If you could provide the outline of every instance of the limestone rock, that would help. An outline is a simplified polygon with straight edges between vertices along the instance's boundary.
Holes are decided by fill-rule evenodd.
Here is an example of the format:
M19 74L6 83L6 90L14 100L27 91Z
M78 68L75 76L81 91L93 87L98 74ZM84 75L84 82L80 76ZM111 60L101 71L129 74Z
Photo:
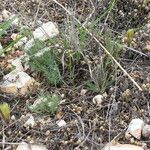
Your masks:
M2 82L0 82L0 91L5 93L8 94L19 95L23 95L27 94L31 89L33 91L34 89L37 85L34 79L32 78L26 73L22 71L21 72L16 70L13 71L8 74L4 76Z
M36 145L28 144L24 142L20 143L20 144L17 148L16 150L49 150L45 147L47 146L41 145Z
M35 39L40 39L38 40L44 41L50 38L54 38L53 37L58 35L59 33L58 29L54 23L52 22L48 22L46 23L45 23L40 27L36 29L35 30L33 33L33 35Z
M27 127L34 127L36 125L35 120L32 114L30 114L28 119L25 123L24 126Z
M52 22L48 22L43 24L41 24L43 25L33 31L33 37L35 38L30 39L25 45L24 50L28 51L28 49L29 51L31 47L34 46L36 38L37 39L41 41L44 41L50 38L52 38L58 35L59 33L57 26Z
M20 58L16 58L16 59L11 61L11 63L15 68L15 70L19 71L23 71L24 70L22 64L21 59Z
M144 126L144 121L140 119L133 119L130 123L126 132L127 135L128 133L134 137L135 138L139 140L140 140L143 126Z
M137 146L129 144L119 144L119 143L114 145L109 143L101 150L144 150L144 148Z
M144 137L148 137L146 138L150 137L150 125L147 125L147 124L143 127L142 132L142 136Z
M55 123L60 127L66 126L66 124L67 124L64 120L60 119L62 120L59 120Z
M11 13L5 9L2 11L2 16L4 19L8 19L11 15Z
M93 102L95 105L100 107L103 101L103 96L99 94L100 95L96 95L93 99Z

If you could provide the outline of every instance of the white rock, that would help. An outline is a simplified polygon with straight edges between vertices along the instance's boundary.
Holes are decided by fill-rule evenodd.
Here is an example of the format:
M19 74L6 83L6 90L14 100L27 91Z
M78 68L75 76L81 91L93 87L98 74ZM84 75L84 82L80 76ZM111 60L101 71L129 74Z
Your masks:
M87 90L85 89L81 89L80 94L82 96L84 96L86 94Z
M18 58L14 60L13 59L11 63L15 68L15 70L19 71L23 71L24 70L22 64L21 60L22 59Z
M129 144L118 144L120 143L114 145L112 144L108 144L101 150L144 150L144 148L137 146Z
M127 135L129 133L130 134L137 139L140 140L142 131L142 129L144 126L144 121L140 119L133 119L130 123L126 132Z
M30 114L29 119L25 122L24 126L27 127L34 127L36 125L34 117L33 118L32 114Z
M142 136L144 137L148 137L146 138L150 137L150 125L147 124L143 127L142 132Z
M103 100L103 96L99 94L100 95L96 95L93 99L93 102L95 105L100 107L102 104Z
M66 126L66 122L63 120L59 120L55 123L60 127Z
M2 16L4 19L8 19L11 15L11 13L5 9L2 11Z
M24 142L20 143L20 144L17 148L16 150L49 150L45 147L47 146L41 145L36 145L28 144Z
M35 86L36 85L37 85L34 79L32 78L26 73L22 71L21 72L16 70L13 71L8 74L4 76L2 82L0 82L0 91L5 93L8 94L19 95L23 95L27 94L30 90L34 90Z
M17 40L18 34L17 33L13 33L11 36L11 39L15 40L13 41Z
M42 25L42 26L34 30L36 31L33 31L33 37L35 38L30 39L25 45L24 50L26 50L26 51L31 49L31 48L34 44L35 43L35 39L37 39L41 41L44 41L50 38L54 38L53 37L58 35L59 33L57 26L52 22L48 22L43 24Z
M44 41L50 38L54 38L53 37L58 35L59 33L58 29L54 23L52 22L49 22L45 23L40 27L36 29L33 33L33 35L35 39L40 39L38 40Z
M13 114L11 117L11 121L12 119L13 121L17 119L16 118Z

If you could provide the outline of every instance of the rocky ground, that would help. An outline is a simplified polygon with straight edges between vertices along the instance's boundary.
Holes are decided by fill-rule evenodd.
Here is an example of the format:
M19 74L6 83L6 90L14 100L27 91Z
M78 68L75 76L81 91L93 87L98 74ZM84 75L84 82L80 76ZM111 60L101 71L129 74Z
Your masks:
M23 96L10 95L3 92L0 93L0 101L9 103L11 110L11 118L9 124L5 125L0 119L0 149L16 149L19 143L23 142L46 145L47 149L54 150L60 149L71 150L85 149L98 150L102 149L105 145L116 137L115 140L122 144L132 144L140 146L141 150L143 145L150 149L149 131L145 132L149 135L141 134L144 124L150 124L150 110L149 108L150 92L150 15L149 11L150 5L149 1L124 0L112 1L109 0L103 1L94 0L92 4L90 1L70 0L58 0L61 4L71 11L75 12L75 17L79 19L83 24L90 14L93 16L86 21L89 23L98 19L100 14L107 13L100 21L98 20L94 28L90 31L94 34L99 31L106 32L107 30L112 31L112 35L115 39L119 40L123 46L119 60L119 62L143 90L141 92L119 68L115 73L115 81L106 88L103 92L99 91L91 91L84 84L86 80L90 80L89 66L85 63L79 62L75 64L75 80L69 79L69 71L63 72L63 65L59 65L64 81L61 85L52 86L47 83L40 74L29 69L25 72L39 82L37 88L34 87L34 91L29 90L29 92ZM54 2L46 0L27 0L23 1L19 0L5 0L0 3L0 13L5 9L11 13L18 14L21 21L21 26L29 26L33 31L37 28L41 22L47 22L49 21L56 22L59 30L59 50L63 47L61 44L62 34L66 33L68 26L66 25L69 17L65 11ZM61 96L61 101L59 105L58 110L51 114L47 113L38 114L31 112L28 106L34 103L38 98L38 91L43 91L49 94L54 94ZM5 56L0 58L0 80L12 70L11 61L22 56L25 52L21 48L16 49L12 49ZM86 46L87 52L85 53L93 68L100 62L99 50L104 55L104 53L95 41L87 36L88 41ZM20 27L12 26L7 31L0 39L0 42L4 48L13 41L12 34L20 32ZM139 122L134 124L139 124L140 127L133 127L136 133L134 134L140 134L138 138L128 130L130 135L128 138L126 131L131 121L138 118L144 122L141 126ZM131 42L127 47L125 34L127 30L132 28L136 29ZM70 49L74 50L76 46L72 40ZM4 18L0 17L0 22L4 22ZM105 46L106 44L100 36L100 39ZM114 1L114 5L111 10L110 6ZM60 53L62 59L64 54ZM138 133L136 129L140 130ZM139 149L137 147L133 149Z

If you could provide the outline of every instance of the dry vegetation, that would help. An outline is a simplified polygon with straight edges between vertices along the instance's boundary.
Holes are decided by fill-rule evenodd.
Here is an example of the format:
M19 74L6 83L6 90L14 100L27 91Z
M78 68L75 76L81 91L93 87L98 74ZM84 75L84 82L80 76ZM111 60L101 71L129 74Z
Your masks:
M12 117L8 125L3 125L3 121L0 119L0 149L2 149L2 143L5 133L5 148L11 149L15 148L17 143L24 141L30 143L41 143L47 146L48 149L61 150L61 149L70 150L86 149L97 150L101 149L104 145L120 133L124 132L132 118L142 118L146 123L150 123L150 112L149 108L150 92L150 48L146 47L150 44L150 15L149 10L150 6L149 1L123 0L61 0L57 1L64 6L72 15L71 16L61 7L53 1L47 0L3 0L0 6L0 12L4 9L19 15L22 22L21 26L29 26L32 31L42 22L52 21L57 23L60 33L57 37L44 43L36 44L43 47L48 46L52 46L52 53L43 55L43 58L37 59L31 56L30 64L31 68L27 70L27 73L40 83L40 87L33 92L32 91L23 97L17 97L8 95L0 92L0 101L4 101L10 104ZM0 58L0 79L12 69L9 65L9 60L16 58L25 52L21 49L17 49L6 52L5 58ZM47 101L38 109L32 111L30 107L38 97L42 97L46 98L53 103L55 100L50 95L52 94L57 95L56 102L52 105L54 109L47 106ZM4 47L8 46L13 40L9 37L14 33L18 33L22 30L12 25L0 39L0 41ZM36 125L32 127L24 127L27 114L32 114L35 119ZM91 100L98 94L103 95L103 101L101 105L97 105ZM57 121L61 119L66 121L66 125L62 127L57 126ZM142 140L150 149L150 140L142 138ZM120 139L120 143L131 143L123 137ZM37 48L35 46L35 51L31 51L30 55L34 55ZM52 68L47 68L47 64L53 64ZM133 28L134 32L130 33ZM81 26L77 23L81 22ZM125 70L119 67L122 66Z

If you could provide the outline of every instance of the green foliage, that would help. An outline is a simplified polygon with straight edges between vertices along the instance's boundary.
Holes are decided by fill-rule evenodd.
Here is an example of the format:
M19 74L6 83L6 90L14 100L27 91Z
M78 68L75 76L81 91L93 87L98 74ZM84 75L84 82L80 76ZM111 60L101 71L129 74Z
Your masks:
M51 49L49 48L44 48L45 46L46 45L42 42L38 40L35 40L35 44L34 45L28 52L28 53L30 57L29 64L33 70L39 72L44 76L46 80L49 84L56 85L60 83L62 79L61 78L60 72L57 64L55 55Z
M103 93L108 87L109 86L113 83L116 69L117 67L109 56L105 54L104 57L101 58L101 62L96 67L93 71L93 77L92 82L89 82L89 80L87 85L86 83L86 88L92 91L93 92L99 92ZM107 50L112 54L115 59L119 59L121 52L121 48L120 44L115 41L113 41L110 34L105 34L105 45Z
M13 17L7 21L1 23L0 26L0 39L1 37L5 32L8 28L9 29L12 24L12 23L16 18L18 16L15 16Z
M134 29L128 29L128 31L126 33L127 42L127 46L130 46L133 39L134 33Z
M8 104L7 103L3 103L1 104L0 105L0 115L5 122L8 123L10 119L10 108Z
M85 50L85 48L87 44L87 33L84 28L80 27L79 29L78 27L79 37L79 42L80 52L86 51Z
M64 66L65 68L68 72L69 76L68 76L72 81L73 84L75 77L75 70L74 70L76 65L79 63L82 58L83 52L85 51L86 43L87 45L86 39L87 41L86 33L82 28L76 27L77 28L73 29L74 31L75 29L78 34L78 36L75 36L74 39L76 38L77 39L71 42L69 41L72 39L67 40L63 34L62 44L64 51L64 58L65 66ZM78 41L77 42L77 43L74 42Z
M95 93L99 92L99 90L96 84L91 82L92 81L88 81L86 82L85 83L85 88L89 91L91 91Z
M60 97L56 95L52 95L52 96L47 94L41 93L38 98L39 102L36 102L38 103L30 106L29 105L29 109L33 112L42 114L43 113L49 113L51 114L57 111L59 104L59 103L61 99Z
M18 16L15 16L13 17L7 21L1 23L0 26L0 38L2 38L2 37L5 33L5 31L11 27L12 23L16 18ZM0 57L3 53L4 55L4 52L6 52L8 48L9 48L14 44L16 43L11 43L4 49L0 50Z

